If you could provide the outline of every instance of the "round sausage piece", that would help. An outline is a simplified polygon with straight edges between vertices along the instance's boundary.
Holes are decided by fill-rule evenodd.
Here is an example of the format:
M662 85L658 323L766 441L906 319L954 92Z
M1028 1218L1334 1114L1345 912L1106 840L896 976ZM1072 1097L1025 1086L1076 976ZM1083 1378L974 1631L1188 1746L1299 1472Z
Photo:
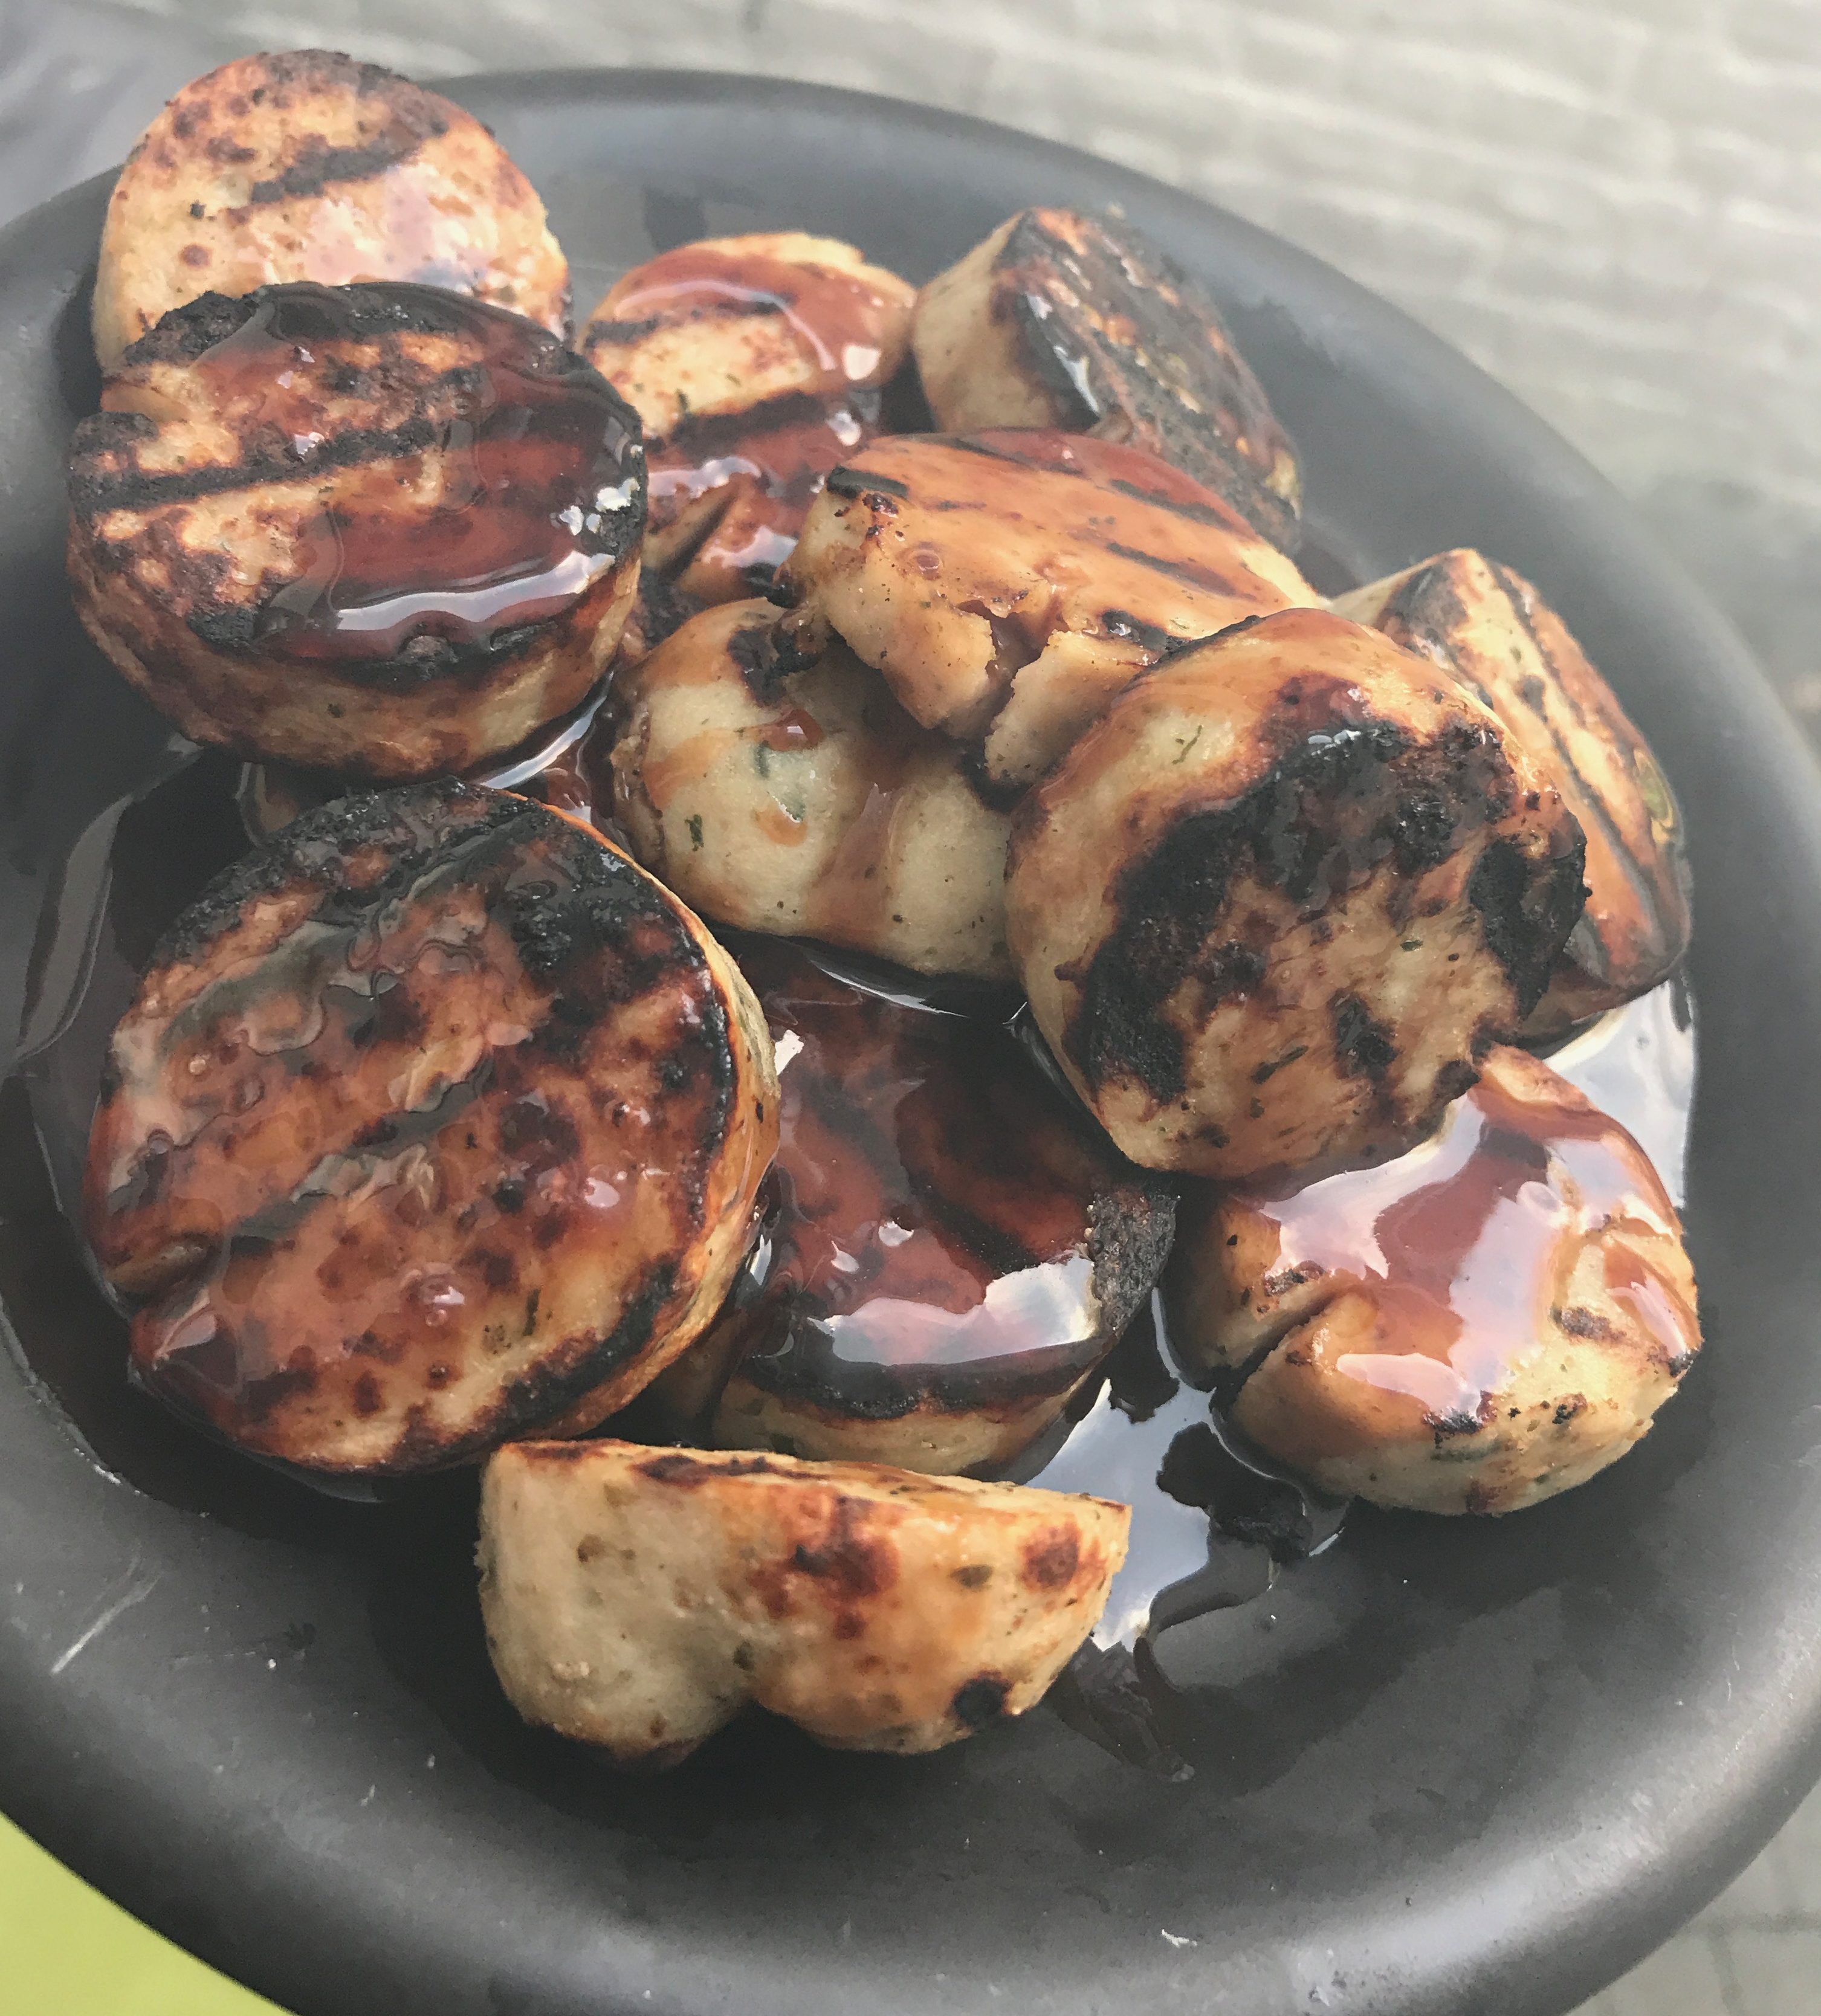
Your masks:
M167 933L113 1041L88 1162L86 1220L98 1260L117 1289L135 1300L131 1360L142 1382L250 1450L329 1471L402 1471L458 1461L525 1431L578 1432L624 1403L712 1319L753 1236L754 1197L777 1141L777 1089L768 1035L738 970L696 920L644 873L576 822L506 794L445 782L343 800L303 816L218 880Z
M1001 1026L884 998L831 975L797 948L777 943L740 949L742 967L757 991L779 1054L783 1121L763 1244L715 1328L664 1377L665 1398L689 1409L717 1446L785 1449L802 1456L885 1462L937 1474L1004 1465L1049 1426L1104 1359L1154 1286L1169 1247L1175 1201L1167 1185L1128 1165Z
M193 81L172 99L137 142L111 194L103 229L92 307L95 344L105 373L168 311L209 291L239 296L272 283L308 280L332 285L375 279L411 279L473 295L526 316L560 337L567 325L569 270L535 192L485 127L455 103L388 70L330 51L311 50L242 56Z
M78 614L117 668L192 737L257 756L383 781L473 768L579 704L606 667L635 590L646 489L637 416L558 340L519 315L430 286L387 284L275 286L237 300L209 294L174 311L135 347L106 393L106 410L79 423L70 445L69 570Z
M1302 609L1265 617L1171 660L1134 682L1014 813L1007 883L1008 941L1045 1041L1119 1147L1139 1164L1235 1180L1330 1157L1353 1160L1423 1132L1470 1084L1489 1045L1517 1030L1540 997L1583 901L1582 833L1554 787L1486 709L1438 671L1367 630L1326 612Z

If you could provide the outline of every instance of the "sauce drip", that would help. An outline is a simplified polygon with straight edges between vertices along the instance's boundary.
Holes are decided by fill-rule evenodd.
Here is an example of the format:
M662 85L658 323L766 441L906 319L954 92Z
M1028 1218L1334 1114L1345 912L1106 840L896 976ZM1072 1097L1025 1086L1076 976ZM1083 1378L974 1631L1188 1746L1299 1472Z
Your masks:
M818 399L804 395L687 427L651 452L650 503L654 527L668 526L712 493L725 492L711 523L675 571L675 587L704 605L743 598L767 589L794 548L810 506L830 473L876 431L877 400L864 394Z
M960 1406L1036 1376L1060 1393L1091 1368L1110 1345L1092 1289L1089 1207L1128 1178L1079 1125L1001 1028L886 999L834 977L788 944L759 942L742 949L742 965L760 992L780 1063L781 1127L767 1272L736 1316L748 1375L828 1399L912 1387Z
M1340 1355L1335 1366L1341 1375L1411 1397L1439 1423L1476 1424L1488 1398L1506 1388L1517 1368L1543 1347L1551 1310L1560 1307L1576 1255L1603 1225L1627 1224L1662 1234L1675 1226L1674 1208L1660 1178L1628 1132L1608 1114L1566 1101L1518 1097L1493 1074L1455 1103L1437 1136L1395 1160L1265 1194L1240 1193L1234 1204L1274 1227L1278 1249L1270 1278L1321 1276L1365 1294L1381 1314L1377 1334L1389 1348ZM1608 1252L1609 1282L1674 1358L1683 1357L1696 1342L1690 1317L1671 1287L1628 1253Z
M637 544L645 506L642 455L635 417L595 373L524 319L477 301L409 283L387 283L343 290L301 283L270 290L243 326L203 354L196 366L223 404L281 437L301 474L323 467L328 495L303 532L298 576L272 596L259 612L254 636L260 648L289 657L349 664L397 660L433 671L514 645L515 633L566 612L610 574ZM379 344L373 297L399 301L408 329L427 323L459 344L459 365L430 386L425 409L411 416L374 459L316 464L319 450L342 451L351 436L333 433L336 374L369 362Z

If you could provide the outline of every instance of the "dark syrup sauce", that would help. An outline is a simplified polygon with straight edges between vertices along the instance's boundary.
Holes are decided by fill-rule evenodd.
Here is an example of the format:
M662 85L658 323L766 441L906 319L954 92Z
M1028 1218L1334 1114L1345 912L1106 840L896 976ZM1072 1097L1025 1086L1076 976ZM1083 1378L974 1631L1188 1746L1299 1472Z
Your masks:
M1125 1167L1031 1067L1004 1028L859 988L785 941L743 938L736 950L760 998L778 1050L783 1127L761 1256L730 1312L702 1347L722 1382L704 1425L722 1438L742 1425L727 1400L743 1387L845 1421L848 1436L923 1409L919 1431L947 1438L942 1445L1013 1452L1099 1363L1116 1340L1096 1300L1096 1210L1106 1239L1125 1240L1112 1216L1122 1208L1145 1219L1152 1255L1161 1254L1170 1206L1165 1190Z
M882 362L881 334L896 311L862 279L829 268L800 265L750 248L687 245L660 254L624 277L611 297L612 326L629 329L718 317L778 317L819 379L820 390L783 394L736 411L682 416L651 448L650 512L660 551L664 528L686 525L664 560L668 587L688 605L707 606L765 592L794 545L808 508L830 472L879 430L882 394L875 383Z
M456 337L464 366L436 388L426 437L415 451L337 470L332 499L304 527L299 577L272 596L258 613L254 639L261 649L289 658L349 664L422 655L431 664L498 649L517 632L566 612L615 568L636 541L643 500L642 449L635 417L598 376L524 319L473 299L408 283L383 283L346 292L302 283L271 290L247 323L203 354L195 368L236 417L285 437L301 471L308 471L331 425L324 408L340 362L318 358L326 344L362 351L372 327L356 296L396 297ZM428 477L432 495L401 496L401 484Z

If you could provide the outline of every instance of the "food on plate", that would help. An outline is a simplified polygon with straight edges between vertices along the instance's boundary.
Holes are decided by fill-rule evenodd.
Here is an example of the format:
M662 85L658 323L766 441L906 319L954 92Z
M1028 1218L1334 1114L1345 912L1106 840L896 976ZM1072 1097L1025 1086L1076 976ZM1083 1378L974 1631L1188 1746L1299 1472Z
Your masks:
M1039 207L1018 212L919 294L912 340L921 381L938 427L952 433L1006 427L1053 427L1128 443L1171 463L1220 496L1268 539L1288 549L1296 543L1301 484L1294 450L1214 305L1197 284L1125 219Z
M777 1141L777 1089L768 1035L738 970L695 917L642 870L578 823L513 795L443 782L341 800L300 818L216 880L164 937L113 1040L90 1147L85 1205L94 1252L114 1288L132 1299L131 1361L142 1383L250 1450L323 1471L405 1471L469 1458L515 1433L580 1431L625 1403L711 1320L751 1240L755 1196Z
M1011 978L1003 932L1006 814L983 801L952 742L912 722L876 675L833 637L804 652L781 637L776 608L750 599L698 614L615 682L611 708L592 739L607 746L614 808L639 859L691 904L715 919L755 931L806 935L887 958L919 971Z
M1126 1550L1128 1508L1096 1497L921 1475L869 1463L801 1463L783 1455L714 1454L604 1441L509 1444L488 1462L481 1496L480 1598L494 1665L508 1696L524 1717L603 1748L621 1764L675 1765L754 1701L835 1748L916 1753L940 1748L1033 1706L1097 1621Z
M1014 814L1007 882L1008 940L1039 1028L1070 1078L1123 1151L1143 1165L1236 1180L1331 1157L1356 1157L1420 1133L1472 1082L1480 1058L1534 1010L1582 904L1582 837L1551 779L1478 701L1377 632L1321 610L1297 610L1263 617L1171 659L1130 686Z
M793 606L788 630L812 650L831 631L881 675L912 718L963 743L988 789L1009 804L1103 711L1118 689L1147 665L1247 616L1318 600L1292 563L1211 492L1156 458L1133 448L1045 430L1001 430L964 437L908 435L875 440L830 476L779 578L779 595Z
M1121 1644L1211 1600L1203 1521L1251 1538L1288 1477L1400 1508L1503 1513L1581 1482L1637 1441L1700 1346L1694 1282L1672 1197L1616 1114L1671 998L1593 1028L1556 1069L1519 1049L1596 1017L1671 975L1689 941L1688 884L1675 798L1631 721L1531 585L1465 548L1326 603L1294 564L1301 487L1295 452L1211 301L1122 218L1024 210L918 293L845 242L786 230L680 244L622 275L566 348L567 269L534 193L470 115L372 66L308 51L231 63L178 95L137 148L110 203L94 304L103 405L73 437L67 553L74 607L114 666L188 736L245 758L237 803L257 844L164 933L112 1039L87 1144L83 1228L128 1324L132 1376L191 1423L328 1487L482 1460L480 1600L497 1674L520 1712L634 1766L675 1764L754 1702L835 1747L924 1751L1031 1707L1093 1631ZM1639 1125L1661 1154L1686 1111L1686 1031ZM1032 1474L1136 1499L1138 1566L1102 1622L1133 1508L1003 1480Z
M952 1473L1007 1463L1049 1424L1099 1365L1150 1293L1169 1250L1174 1193L1124 1161L1001 1029L881 997L829 974L797 948L776 943L741 950L742 968L758 992L779 1057L783 1114L765 1239L721 1322L664 1377L682 1427L700 1428L714 1444L894 1463L919 1472Z
M1433 1138L1395 1161L1339 1175L1200 1193L1186 1200L1172 1281L1173 1336L1184 1353L1211 1367L1249 1372L1231 1417L1261 1448L1330 1490L1431 1512L1503 1512L1538 1502L1594 1475L1639 1440L1699 1350L1695 1283L1676 1211L1650 1163L1631 1136L1542 1060L1499 1046Z
M106 410L78 423L70 446L69 570L78 614L115 667L189 736L247 754L386 780L472 768L578 704L606 668L635 591L646 478L637 418L596 373L534 323L483 302L426 286L387 283L333 289L308 283L265 288L238 300L211 293L174 311L134 346L106 393Z
M897 369L906 351L914 290L842 241L788 231L702 240L675 247L621 276L585 325L577 347L639 413L650 448L651 514L641 607L629 644L647 648L696 609L764 592L791 548L810 503L829 472L876 430L881 388Z
M1690 927L1690 884L1680 816L1673 794L1646 743L1558 615L1523 576L1468 548L1447 552L1336 599L1332 607L1449 670L1496 713L1507 736L1525 746L1555 779L1586 835L1587 905L1525 1029L1530 1035L1552 1035L1656 986L1676 968L1687 948Z
M275 283L412 279L471 294L530 318L560 336L567 322L568 269L536 193L487 128L461 107L394 73L330 51L306 50L239 57L183 88L153 121L132 151L109 199L94 289L92 331L103 372L116 369L127 349L171 310L209 291L237 296Z

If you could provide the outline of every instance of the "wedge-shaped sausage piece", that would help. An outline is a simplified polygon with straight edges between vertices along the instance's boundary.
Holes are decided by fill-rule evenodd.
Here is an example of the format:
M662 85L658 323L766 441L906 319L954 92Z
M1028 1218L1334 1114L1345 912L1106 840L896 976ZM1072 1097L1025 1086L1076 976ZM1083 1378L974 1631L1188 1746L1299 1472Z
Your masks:
M481 1506L480 1598L493 1662L508 1697L525 1718L604 1748L620 1763L660 1766L678 1762L753 1701L835 1748L916 1753L940 1748L1035 1705L1096 1622L1126 1550L1129 1509L1098 1498L923 1476L871 1463L801 1463L785 1456L717 1455L606 1441L513 1443L495 1453L485 1473Z
M1152 1290L1168 1252L1174 1216L1173 1193L1125 1163L997 1025L886 999L830 975L796 947L774 945L742 949L742 967L758 992L780 1061L782 1130L765 1237L752 1272L713 1330L664 1377L682 1425L719 1445L897 1463L921 1472L951 1473L1006 1463L1048 1426L1100 1363Z
M1327 1157L1355 1158L1424 1130L1472 1081L1479 1057L1532 1011L1582 905L1582 839L1554 787L1485 708L1434 668L1371 632L1321 610L1294 610L1266 617L1168 661L1133 684L1015 814L1007 885L1009 941L1045 1039L1120 1147L1140 1164L1236 1179Z
M841 242L791 231L699 241L675 248L622 275L597 306L584 329L578 347L639 412L651 448L651 516L641 601L627 655L655 644L696 609L764 592L794 544L809 506L830 470L876 430L880 387L901 364L907 347L913 290Z
M990 788L1008 804L1072 742L1134 675L1182 645L1253 614L1318 599L1290 562L1210 492L1150 455L1114 444L1042 431L886 437L871 443L830 477L780 578L780 592L794 602L792 630L813 640L832 631L882 675L915 720L963 743Z
M106 393L107 410L78 424L70 447L69 569L78 614L115 666L189 735L248 754L385 780L474 767L579 703L606 666L634 595L646 492L637 418L602 380L545 331L508 311L434 287L390 283L333 289L304 284L191 301L136 344Z
M610 750L614 808L640 859L693 905L718 920L762 932L806 935L872 953L924 972L1011 978L1003 932L1007 815L982 802L952 743L911 722L879 680L835 639L805 653L780 641L777 611L767 603L749 601L698 614L614 686L611 713L596 733Z
M1171 1276L1172 1334L1183 1351L1206 1366L1240 1369L1264 1352L1233 1406L1235 1421L1264 1449L1330 1490L1425 1511L1499 1513L1532 1503L1584 1481L1624 1454L1646 1431L1699 1349L1695 1284L1676 1212L1655 1171L1630 1135L1540 1060L1503 1046L1489 1053L1478 1085L1450 1109L1437 1136L1395 1161L1315 1180L1200 1194L1184 1201L1183 1233Z
M93 335L104 372L168 311L210 290L237 296L274 283L411 279L476 295L563 333L568 311L568 268L534 191L491 134L468 111L393 73L329 51L308 50L238 58L186 86L167 105L135 146L109 200L94 291Z
M696 919L641 870L578 823L511 795L448 783L343 800L301 817L215 882L166 937L113 1039L87 1168L86 1219L97 1257L116 1287L138 1301L131 1348L140 1381L251 1450L328 1471L408 1471L471 1456L513 1433L584 1429L625 1402L711 1320L752 1237L754 1198L777 1139L777 1085L764 1021L735 967Z
M1559 617L1524 577L1471 549L1454 549L1337 599L1332 606L1448 669L1495 712L1507 736L1523 744L1557 783L1586 835L1588 904L1526 1028L1531 1035L1556 1034L1655 986L1677 966L1686 949L1690 930L1690 886L1681 818L1672 791L1645 741Z
M1212 303L1175 264L1125 220L1040 207L1019 212L919 293L913 329L913 347L927 397L939 426L952 432L1009 427L1053 427L1132 444L1173 463L1225 500L1263 535L1287 549L1296 542L1301 483L1294 451Z

